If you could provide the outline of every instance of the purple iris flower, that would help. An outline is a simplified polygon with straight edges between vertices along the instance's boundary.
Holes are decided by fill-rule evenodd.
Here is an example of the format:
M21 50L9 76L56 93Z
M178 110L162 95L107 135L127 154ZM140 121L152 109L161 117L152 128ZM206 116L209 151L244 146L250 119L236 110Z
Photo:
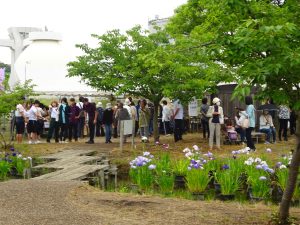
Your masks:
M11 147L10 150L13 151L16 149L13 147Z
M229 165L225 164L222 166L223 171L224 170L225 170L229 169Z
M258 165L257 164L256 169L260 170L264 168L260 165Z

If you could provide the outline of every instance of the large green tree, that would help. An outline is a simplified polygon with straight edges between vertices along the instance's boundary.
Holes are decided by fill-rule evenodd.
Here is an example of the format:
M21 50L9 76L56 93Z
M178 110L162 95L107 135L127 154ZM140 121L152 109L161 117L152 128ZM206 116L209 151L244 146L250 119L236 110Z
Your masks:
M206 87L210 86L210 81L204 79L205 69L197 63L190 60L195 56L188 53L184 54L179 50L176 49L176 45L163 30L158 29L156 33L150 34L137 26L123 33L118 30L110 31L103 35L91 35L98 40L98 46L94 48L88 46L87 44L77 45L84 53L82 56L78 56L77 60L69 63L69 76L78 76L89 85L99 90L115 92L121 94L127 94L148 99L154 103L155 110L154 121L154 134L156 140L159 137L158 132L157 114L160 100L165 96L179 98L185 103L194 96L200 95Z
M171 23L168 29L175 38L183 39L187 39L186 43L189 43L188 49L197 51L200 47L210 60L219 62L227 69L228 79L238 83L235 96L246 95L253 86L259 87L259 95L264 96L273 97L276 102L285 104L290 103L292 107L300 114L300 17L300 2L295 0L276 1L266 0L189 0L188 3L178 8L175 16L171 19ZM280 206L279 215L281 223L287 222L290 202L294 191L300 164L300 139L299 122L298 120L297 139L297 144L290 167L288 184Z

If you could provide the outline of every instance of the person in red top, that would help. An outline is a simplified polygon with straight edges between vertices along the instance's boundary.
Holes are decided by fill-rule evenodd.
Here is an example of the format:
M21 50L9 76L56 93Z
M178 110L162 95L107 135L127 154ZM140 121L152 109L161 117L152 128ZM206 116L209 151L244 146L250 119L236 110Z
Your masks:
M90 103L88 99L89 98L85 98L84 100L84 104L83 109L85 113L85 120L88 120L89 132L90 139L85 143L90 144L94 144L95 129L95 125L97 121L98 113L96 109L96 107L95 103Z
M74 98L71 98L70 101L70 107L69 124L69 140L71 143L72 139L73 137L75 141L78 141L78 125L80 110L81 109L77 106Z

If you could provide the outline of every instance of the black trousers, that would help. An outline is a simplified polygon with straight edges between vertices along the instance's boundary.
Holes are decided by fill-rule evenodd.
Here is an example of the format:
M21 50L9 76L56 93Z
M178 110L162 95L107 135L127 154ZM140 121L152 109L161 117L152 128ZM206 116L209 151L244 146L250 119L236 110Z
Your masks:
M78 123L69 123L69 131L68 133L69 141L73 141L72 140L73 137L76 142L78 139Z
M92 141L94 141L95 133L95 126L94 121L89 121L88 123L89 129L89 133L90 141L94 142Z
M183 128L183 120L181 119L175 119L174 134L174 138L175 142L180 141L178 140L182 140Z
M209 138L210 135L209 124L207 120L203 120L203 118L201 121L203 133L203 137L205 140L206 136L206 132L208 134L207 138Z
M50 141L50 140L53 136L53 131L54 133L54 137L56 142L60 141L59 140L59 124L56 120L55 118L51 118L50 123L49 129L48 131L47 140Z
M283 134L284 140L287 140L287 135L288 123L288 119L279 119L279 139L280 141L282 136L282 132L283 130Z
M253 150L254 150L256 149L254 144L252 138L251 134L254 128L252 127L250 127L246 129L246 133L247 147L248 147Z
M65 141L67 139L68 135L68 124L64 123L60 123L60 141Z

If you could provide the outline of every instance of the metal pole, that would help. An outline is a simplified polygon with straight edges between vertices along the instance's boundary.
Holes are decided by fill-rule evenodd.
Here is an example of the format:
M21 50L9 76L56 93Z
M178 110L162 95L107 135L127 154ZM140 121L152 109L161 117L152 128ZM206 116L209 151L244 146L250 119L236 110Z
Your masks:
M132 140L131 142L132 146L132 150L134 147L134 143L135 129L135 119L133 119L132 122Z

